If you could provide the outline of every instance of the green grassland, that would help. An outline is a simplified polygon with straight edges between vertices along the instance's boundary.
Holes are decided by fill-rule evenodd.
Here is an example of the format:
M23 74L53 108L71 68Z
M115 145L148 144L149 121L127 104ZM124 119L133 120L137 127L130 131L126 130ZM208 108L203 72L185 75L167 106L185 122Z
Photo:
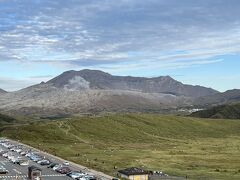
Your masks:
M240 120L222 120L200 119L188 117L176 116L145 114L120 114L116 115L107 115L99 117L77 117L54 121L37 122L26 125L1 128L1 136L19 140L23 142L56 155L86 166L102 171L109 174L115 175L116 171L123 168L134 166L142 167L152 170L162 170L170 175L181 176L183 177L188 176L189 179L224 179L229 180L240 179Z

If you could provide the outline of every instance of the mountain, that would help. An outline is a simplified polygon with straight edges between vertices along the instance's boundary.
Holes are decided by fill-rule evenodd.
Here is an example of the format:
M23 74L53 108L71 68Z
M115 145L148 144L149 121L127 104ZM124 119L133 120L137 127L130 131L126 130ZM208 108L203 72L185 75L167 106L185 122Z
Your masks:
M3 94L8 92L0 88L0 94Z
M200 96L213 95L219 92L215 91L215 90L199 86L185 85L167 76L152 78L135 77L125 76L113 76L105 72L94 70L83 70L81 71L67 71L60 75L45 83L43 82L39 84L17 91L0 95L0 111L10 114L30 115L49 116L63 116L71 114L86 113L117 112L164 112L179 109L177 108L188 107L192 105L192 100Z
M222 105L214 107L204 110L192 113L191 116L195 117L206 118L213 118L230 119L240 119L240 103L236 103L238 104L234 104Z
M189 98L181 96L180 97L168 94L154 93L145 93L133 91L115 90L98 90L94 89L82 90L67 90L62 88L58 88L52 85L46 83L33 86L14 92L0 96L0 108L1 112L25 115L33 114L36 115L62 115L80 113L89 113L112 112L159 112L167 110L175 109L184 104L189 105Z
M202 97L199 97L194 100L193 105L201 107L215 106L224 104L235 103L240 102L240 90L238 89L232 89L234 90L229 90L225 92L221 93L217 93L215 94Z
M169 76L164 76L153 78L136 77L126 76L114 76L104 72L96 70L89 70L85 70L77 71L68 71L47 82L47 84L51 84L57 88L61 88L73 90L91 89L112 90L123 90L140 92L145 93L160 93L171 94L179 96L196 97L211 95L219 92L210 88L199 86L186 85L179 82L175 80Z

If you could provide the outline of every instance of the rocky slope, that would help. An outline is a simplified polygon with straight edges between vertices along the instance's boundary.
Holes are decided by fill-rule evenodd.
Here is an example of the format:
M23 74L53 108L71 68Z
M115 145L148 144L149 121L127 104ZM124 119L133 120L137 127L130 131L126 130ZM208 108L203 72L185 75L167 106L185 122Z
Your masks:
M62 115L80 113L120 112L160 112L168 110L173 110L184 107L191 107L194 98L198 98L201 96L209 96L217 94L218 92L212 89L198 86L185 85L167 76L153 78L113 76L105 72L93 70L83 70L81 71L68 71L47 82L36 85L14 92L0 94L0 111L11 114L32 115Z
M6 91L0 88L0 94L8 93Z
M235 89L233 90L229 90L225 92L221 93L217 93L212 95L205 96L197 98L194 100L193 105L205 108L205 107L221 105L225 104L234 103L240 102L240 91L239 89Z
M26 115L32 114L43 115L56 115L63 114L86 113L109 112L146 112L159 111L169 109L174 109L184 104L187 105L189 104L189 98L165 94L157 93L145 93L132 91L114 90L94 90L90 89L86 90L69 90L58 88L48 84L40 84L16 92L10 93L4 95L0 95L0 110L6 113L10 113Z
M107 73L101 71L93 70L83 70L81 71L68 71L47 82L47 84L51 84L56 87L60 88L76 90L89 89L114 90L123 90L140 92L147 93L161 93L177 95L177 96L198 97L205 96L214 94L219 92L210 88L199 86L186 85L173 79L169 76L164 76L153 78L134 77L128 76L113 76Z

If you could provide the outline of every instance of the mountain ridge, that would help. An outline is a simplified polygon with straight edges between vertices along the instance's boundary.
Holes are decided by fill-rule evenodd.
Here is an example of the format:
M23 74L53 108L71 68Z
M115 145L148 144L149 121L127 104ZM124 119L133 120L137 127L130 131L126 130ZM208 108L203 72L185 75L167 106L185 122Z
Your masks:
M85 69L80 71L67 71L52 79L45 83L50 84L56 87L61 88L71 89L71 87L76 90L87 89L94 89L117 90L124 90L137 91L145 93L162 93L171 94L179 96L198 97L210 95L218 93L218 91L208 88L201 86L197 86L187 85L175 80L169 76L162 76L151 78L144 77L122 76L114 76L108 73L102 71ZM77 87L77 84L74 85L74 81L79 82L83 83Z
M124 76L112 76L111 74L96 70L90 70L72 71L67 71L56 77L48 81L25 88L18 91L0 94L0 111L9 114L46 116L51 115L61 115L115 112L154 112L159 113L168 111L169 112L173 111L175 112L179 109L185 108L189 109L201 106L208 107L212 105L219 99L225 99L225 102L240 101L240 90L233 90L226 93L219 93L218 91L200 86L186 85L173 79L169 76L163 76L151 78ZM211 99L218 99L212 102Z
M8 92L0 88L0 94L3 94Z
M224 92L220 93L218 93L208 96L199 97L195 99L193 105L201 107L216 106L225 104L234 103L240 102L240 89L231 89L233 90L228 90Z

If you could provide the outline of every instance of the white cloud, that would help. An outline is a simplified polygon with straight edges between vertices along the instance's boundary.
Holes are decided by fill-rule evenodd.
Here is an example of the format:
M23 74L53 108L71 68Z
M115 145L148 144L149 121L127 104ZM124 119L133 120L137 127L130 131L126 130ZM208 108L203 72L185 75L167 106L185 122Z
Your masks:
M184 0L180 1L176 0L167 1L163 0L151 0L147 1L129 0L111 1L113 0L65 1L43 0L36 2L30 2L26 0L20 1L10 1L0 1L0 15L1 23L0 32L0 61L5 60L41 64L45 63L64 68L82 68L86 67L115 69L120 68L129 70L139 68L183 68L204 64L219 62L219 56L236 53L240 53L240 15L239 11L240 5L239 1L232 0L228 2L221 0L212 1L208 0L197 1L193 0Z

